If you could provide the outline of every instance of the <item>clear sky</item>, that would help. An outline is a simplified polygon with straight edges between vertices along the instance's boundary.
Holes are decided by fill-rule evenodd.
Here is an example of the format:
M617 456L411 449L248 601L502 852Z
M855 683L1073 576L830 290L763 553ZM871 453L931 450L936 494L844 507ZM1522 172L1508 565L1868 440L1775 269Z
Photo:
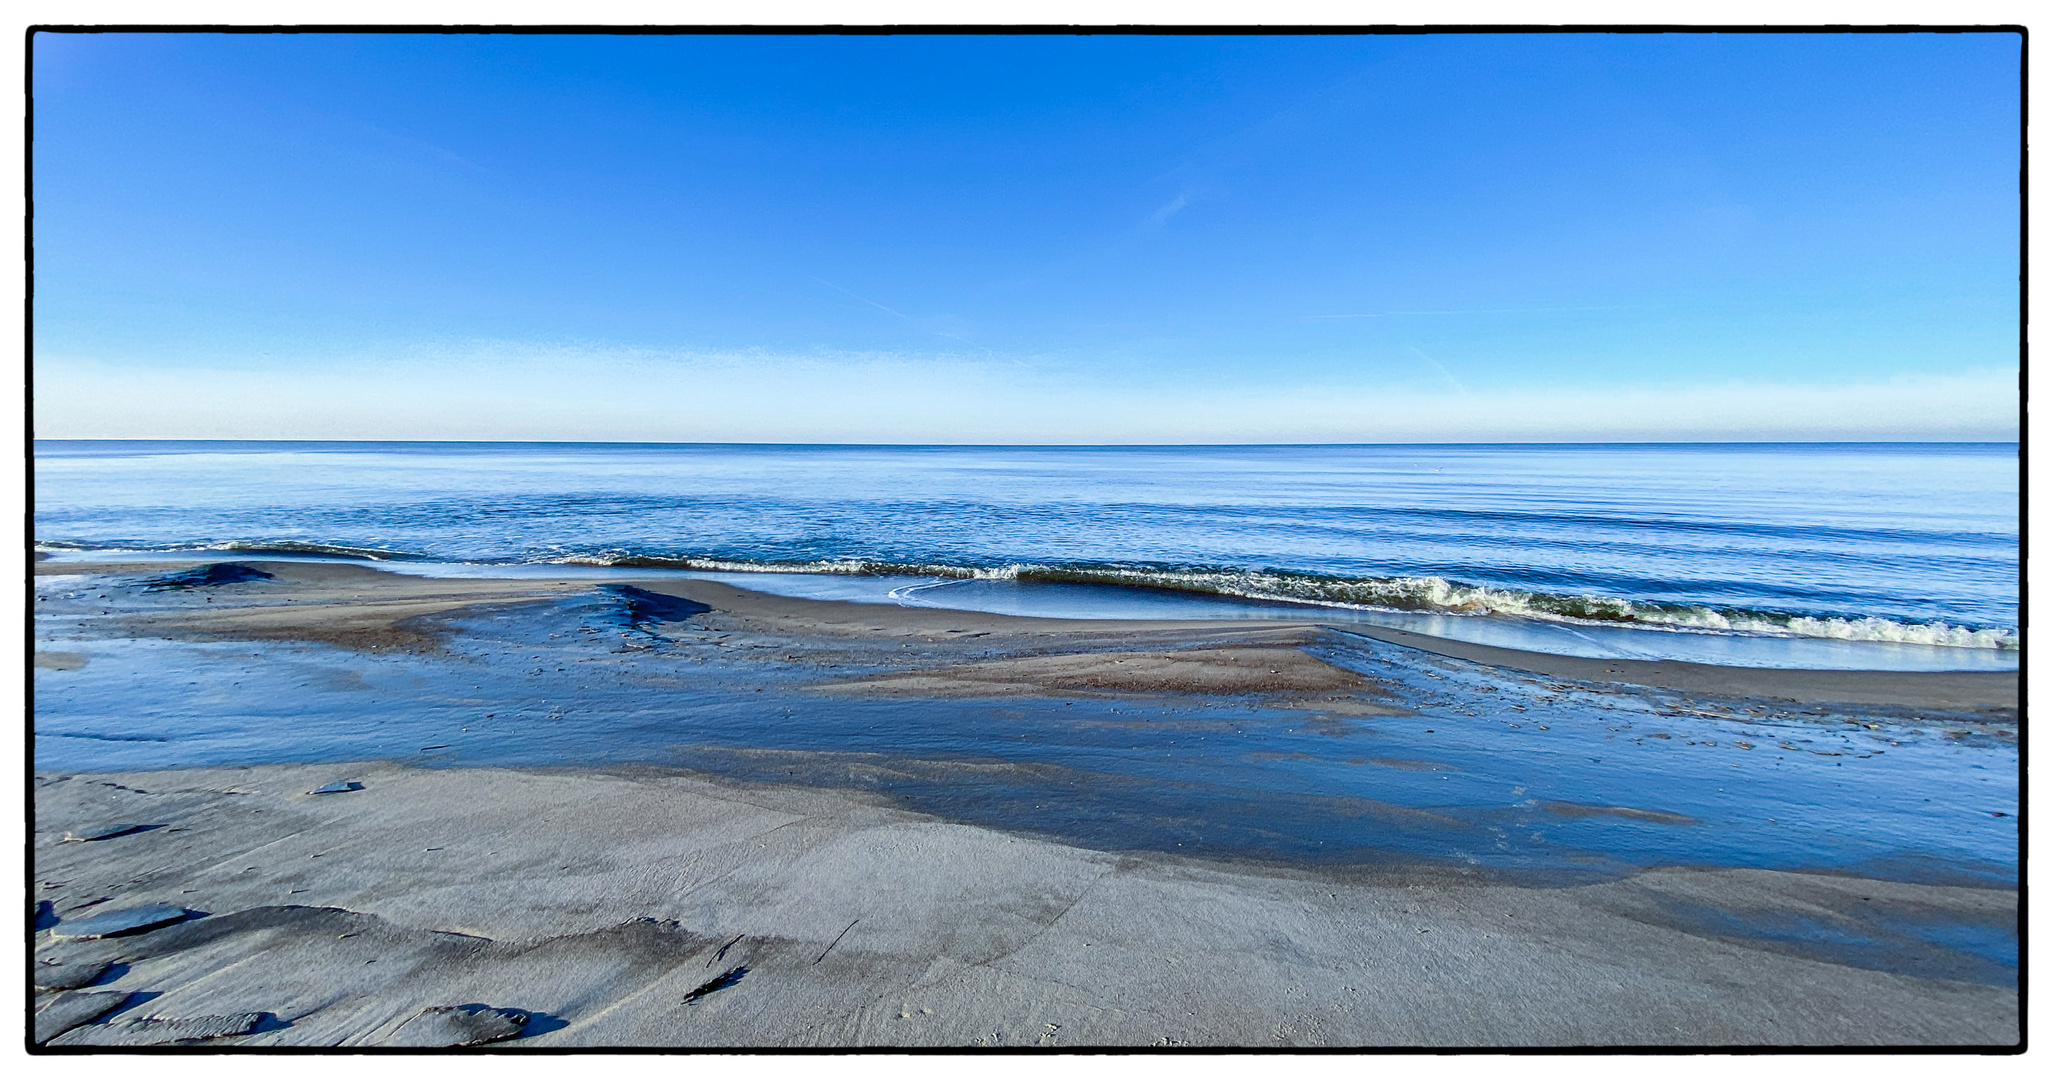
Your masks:
M2012 35L1529 35L1209 37L700 37L39 35L34 40L35 413L39 437L447 438L923 442L1306 442L2017 437L2019 39Z

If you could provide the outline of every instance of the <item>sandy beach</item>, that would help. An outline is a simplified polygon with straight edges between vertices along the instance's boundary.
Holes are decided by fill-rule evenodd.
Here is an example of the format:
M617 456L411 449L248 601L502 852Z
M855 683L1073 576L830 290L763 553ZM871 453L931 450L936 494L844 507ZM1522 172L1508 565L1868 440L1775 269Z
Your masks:
M39 761L35 792L37 1038L52 1048L137 1045L413 1045L782 1047L2012 1045L2019 1037L2015 971L1926 927L2015 938L2015 883L1798 867L1626 864L1580 880L1434 860L1192 856L1146 842L1098 847L1056 824L995 827L876 789L641 762L511 767L393 756L170 768L46 769ZM1192 711L1214 703L1337 734L1412 721L1420 706L1401 679L1345 658L1316 623L1070 621L781 598L704 580L433 579L329 562L237 560L262 578L186 588L150 587L197 564L39 564L38 694L106 671L122 642L255 643L336 664L461 662L484 672L464 627L598 596L618 612L618 661L699 665L733 694L861 708L1034 705ZM1437 672L1535 686L1544 699L1647 693L1678 723L1735 724L1783 710L1868 708L1881 721L1912 710L1962 744L2015 745L2016 675L1772 671L1547 657L1386 631L1368 635ZM1656 806L1552 803L1532 811L1569 829L1589 819L1651 831L1696 819ZM72 933L96 914L173 907L159 924L104 938ZM1845 740L1879 738L1834 712ZM974 763L931 767L970 784Z

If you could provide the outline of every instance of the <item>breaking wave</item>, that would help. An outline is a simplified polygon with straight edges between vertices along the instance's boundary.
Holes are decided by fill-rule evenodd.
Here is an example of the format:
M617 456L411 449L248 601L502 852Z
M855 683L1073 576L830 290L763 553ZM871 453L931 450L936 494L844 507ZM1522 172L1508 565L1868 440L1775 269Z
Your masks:
M1881 642L1984 649L2017 649L2020 642L2014 630L1960 626L1941 621L1905 622L1875 617L1812 616L1752 609L1628 600L1612 597L1517 590L1461 583L1436 576L1347 577L1267 570L1122 566L1102 564L1013 564L991 567L865 559L787 561L655 556L619 552L557 556L546 562L628 568L861 575L913 575L960 579L1115 585L1326 607L1465 615L1493 615L1572 623L1634 625L1650 629Z
M384 549L288 541L233 541L224 544L210 545L211 549L242 551L253 553L315 555L371 560L375 561L418 560L427 557L417 553Z

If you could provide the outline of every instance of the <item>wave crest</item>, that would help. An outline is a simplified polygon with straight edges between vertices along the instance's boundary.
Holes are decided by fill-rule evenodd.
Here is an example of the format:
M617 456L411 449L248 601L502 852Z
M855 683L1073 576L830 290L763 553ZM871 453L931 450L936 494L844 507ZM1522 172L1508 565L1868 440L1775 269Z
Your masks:
M231 551L252 554L308 555L381 561L423 560L429 557L419 553L387 549L286 540L235 540L216 542L165 544L95 544L63 540L36 540L34 546L35 551L48 553L101 551L116 552L154 552Z
M214 548L257 553L319 555L380 561L421 560L427 557L417 553L385 549L291 541L232 541L228 543L210 546Z

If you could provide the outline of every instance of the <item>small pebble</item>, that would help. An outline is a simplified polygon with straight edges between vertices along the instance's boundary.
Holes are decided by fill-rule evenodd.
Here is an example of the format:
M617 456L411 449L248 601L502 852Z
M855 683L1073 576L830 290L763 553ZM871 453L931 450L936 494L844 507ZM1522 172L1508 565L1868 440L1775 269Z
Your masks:
M66 832L62 842L83 842L105 840L159 827L151 824L131 823L124 822L89 826Z

